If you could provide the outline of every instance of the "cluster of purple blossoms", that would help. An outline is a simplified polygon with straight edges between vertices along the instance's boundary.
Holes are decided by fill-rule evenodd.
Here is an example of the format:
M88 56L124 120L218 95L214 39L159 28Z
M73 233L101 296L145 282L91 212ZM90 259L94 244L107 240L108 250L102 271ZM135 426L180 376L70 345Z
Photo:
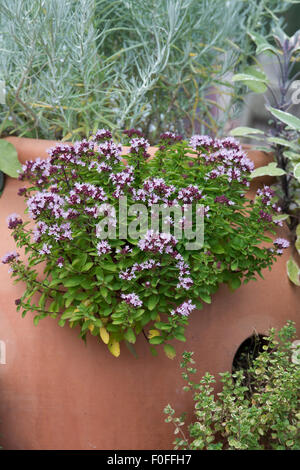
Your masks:
M116 253L118 253L122 255L124 255L132 252L132 247L131 249L129 245L125 245L125 246L121 248L117 248L116 251Z
M186 290L189 290L192 286L194 283L190 276L189 278L190 273L189 268L190 270L189 264L185 263L181 255L177 254L176 258L178 262L176 266L179 270L179 274L177 288L182 288Z
M288 248L290 245L289 241L283 238L277 238L274 242L274 244L276 247L277 248L276 253L278 254L282 254L284 249Z
M201 190L199 190L198 186L194 185L189 185L188 187L180 189L178 193L178 199L181 200L186 204L191 204L193 201L202 199L204 197Z
M57 218L63 217L64 212L63 208L66 202L64 198L57 194L49 192L44 192L42 191L35 194L27 200L27 205L30 216L35 220L40 214L46 210L50 211L51 215Z
M188 302L184 302L174 310L171 311L171 315L179 315L184 316L186 317L190 315L190 314L196 307L197 306L193 305L191 300L186 301Z
M274 220L273 219L272 215L262 210L260 210L259 213L259 220L263 220L270 223Z
M94 154L95 144L92 140L88 141L85 139L81 140L83 141L75 142L74 145L74 150L76 154L76 155L80 155L83 153L90 152L91 150ZM76 159L73 163L77 163Z
M145 180L143 184L143 188L136 190L134 187L132 190L132 196L135 201L140 201L147 202L149 206L156 204L160 202L162 203L169 204L169 199L171 195L175 192L176 188L172 185L167 185L163 178L150 178Z
M130 138L132 138L134 136L140 137L144 137L143 133L140 130L133 128L125 130L124 129L123 134L124 134L128 136Z
M59 268L62 268L64 264L64 259L63 257L59 257L57 260L57 263L56 263Z
M105 162L98 163L97 161L92 161L89 165L89 170L93 169L97 169L96 170L99 174L103 172L110 172L112 169L112 167L111 167Z
M239 141L233 137L226 137L222 139L221 140L222 147L227 148L232 148L238 150L242 149L241 148Z
M97 207L97 215L100 216L104 215L106 217L112 218L116 219L116 212L114 207L109 204L105 203L104 203Z
M47 255L51 254L51 251L52 245L45 243L44 243L42 247L39 251L40 254L43 255Z
M118 200L119 197L124 195L124 188L126 187L130 187L134 181L134 167L132 166L127 166L124 170L116 174L112 173L109 176L109 178L116 187L116 189L112 195L114 197Z
M18 225L22 225L23 222L21 218L18 214L14 213L7 217L7 222L9 230L10 229L15 229Z
M229 183L236 181L249 186L249 182L246 176L248 174L254 169L254 164L246 155L243 151L238 141L233 138L219 139L214 139L208 136L195 135L190 140L190 145L194 150L204 152L199 156L203 157L207 165L214 163L220 163L217 167L208 172L205 179L214 179L221 176L226 177Z
M40 242L42 235L46 234L48 229L48 225L44 222L42 221L38 221L35 229L33 232L33 237L35 242Z
M134 293L129 293L131 294L121 294L121 298L130 306L136 308L140 307L142 306L142 302L138 295Z
M111 246L110 245L106 240L103 240L98 243L96 249L97 247L97 253L99 256L107 254L111 252L112 250Z
M94 206L90 207L85 207L84 209L84 213L91 217L96 218L98 217L98 206Z
M50 162L51 166L50 170L50 174L53 174L54 170L62 170L62 173L64 173L64 167L60 165L54 166L54 162L58 161L61 164L71 164L85 166L85 163L79 158L83 153L89 151L89 154L93 155L94 144L85 140L84 140L73 145L61 145L59 144L47 151L50 156Z
M148 156L148 155L147 151L150 145L148 141L143 137L137 137L139 138L134 138L130 140L130 146L129 153L139 153L140 149L141 150L143 151L143 155L146 159Z
M179 142L183 140L183 138L181 135L177 135L173 132L167 131L160 135L160 140L166 141L166 145L171 145L174 143Z
M33 161L27 161L22 167L22 171L20 171L18 179L22 181L26 179L30 180L33 176L34 177L38 186L41 186L47 183L49 176L55 172L57 168L52 168L50 161L50 158L42 160L38 158Z
M226 204L226 205L230 206L235 204L234 202L228 199L225 195L220 195L222 196L217 196L214 201L216 203Z
M129 281L136 278L136 273L139 272L147 270L151 270L161 266L161 264L153 259L150 259L146 261L141 263L136 263L130 268L128 268L124 271L120 271L119 275L120 279Z
M218 167L221 174L226 174L230 180L230 182L233 180L242 181L244 173L250 173L254 168L254 164L245 154L241 149L226 149L222 148L209 156L208 161L212 161L219 162L224 168L222 172L222 167ZM231 171L227 170L226 172L226 168L229 168ZM231 170L236 170L233 174Z
M214 144L214 140L212 137L204 135L195 135L191 137L190 142L190 146L196 151L200 150L201 148L208 149Z
M99 144L97 148L98 148L99 153L105 157L110 163L115 164L119 163L121 160L121 156L122 148L121 144L116 144L111 140L109 140Z
M88 183L75 183L74 188L74 193L78 195L84 195L85 197L89 197L98 201L103 201L107 200L107 197L102 187L98 187L92 184ZM73 191L71 191L71 192L73 195Z
M1 260L3 264L6 264L11 263L11 262L16 260L20 256L16 251L12 251L7 253L2 257L2 259Z
M131 269L128 268L123 271L120 271L119 276L120 279L130 281L136 278L135 271Z
M164 253L169 254L174 253L174 248L178 241L174 236L169 233L160 232L156 232L153 230L148 230L144 238L141 239L138 243L139 248L143 251L163 254Z
M19 196L26 196L27 190L27 188L26 187L22 187L21 189L20 187L17 193Z
M271 201L275 195L274 189L273 191L269 186L264 186L263 189L258 189L257 192L257 196L260 197L261 197L261 201L263 204L268 206L271 205Z
M97 130L96 134L92 136L92 140L95 142L103 141L104 140L108 140L112 138L112 134L109 130L105 129L100 129L98 130Z
M71 240L73 239L71 228L71 224L69 222L65 223L64 223L59 226L58 224L54 224L48 227L48 235L53 236L56 241L60 241ZM45 227L43 227L43 230L45 230Z
M64 219L69 219L67 220L73 219L77 217L78 217L79 213L78 211L72 208L70 208L65 211L64 211L62 216L63 216Z

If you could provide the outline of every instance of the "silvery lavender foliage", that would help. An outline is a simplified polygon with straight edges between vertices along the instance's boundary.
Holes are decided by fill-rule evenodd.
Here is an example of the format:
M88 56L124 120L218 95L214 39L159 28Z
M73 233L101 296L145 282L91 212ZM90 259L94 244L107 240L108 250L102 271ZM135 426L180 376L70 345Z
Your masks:
M250 29L264 34L272 25L276 14L287 9L290 2L279 0L227 0L150 0L146 2L142 0L55 0L0 0L0 78L6 82L6 105L0 105L1 131L11 131L28 136L48 138L79 137L108 125L116 134L120 128L136 126L142 128L146 135L156 139L161 132L171 128L180 133L209 132L214 134L226 119L232 106L228 104L220 115L216 115L217 108L208 102L208 95L222 93L218 87L226 82L226 73L247 59L253 50L246 32ZM227 91L233 91L231 84Z

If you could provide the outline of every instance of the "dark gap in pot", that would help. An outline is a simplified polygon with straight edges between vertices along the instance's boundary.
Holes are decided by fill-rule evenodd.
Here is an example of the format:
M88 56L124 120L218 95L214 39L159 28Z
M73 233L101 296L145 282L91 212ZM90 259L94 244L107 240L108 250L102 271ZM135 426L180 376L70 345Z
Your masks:
M252 389L251 384L255 378L249 370L254 361L258 356L258 355L264 351L264 347L268 346L268 342L265 336L256 333L245 340L238 348L233 360L232 369L232 374L234 374L238 371L242 371L244 375L243 385L248 387L251 395L251 391ZM233 379L236 383L236 379L234 376Z

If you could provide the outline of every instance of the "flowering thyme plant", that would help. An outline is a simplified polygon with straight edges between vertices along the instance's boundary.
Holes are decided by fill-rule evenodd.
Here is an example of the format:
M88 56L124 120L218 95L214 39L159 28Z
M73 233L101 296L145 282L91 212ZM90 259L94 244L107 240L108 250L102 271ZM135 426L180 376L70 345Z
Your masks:
M123 339L131 349L138 334L143 333L155 354L154 345L163 344L168 357L173 358L176 350L168 341L175 339L185 341L184 331L190 314L197 314L203 302L209 302L221 283L227 283L232 290L252 279L264 268L269 268L289 242L278 238L273 246L261 246L262 241L272 243L265 235L265 231L274 228L273 217L279 210L272 191L266 186L252 202L245 197L253 165L234 138L216 139L205 136L193 136L189 143L170 132L163 133L155 158L148 160L149 142L135 130L126 131L130 146L125 162L121 159L122 147L113 141L109 130L100 130L88 140L84 140L73 145L60 144L49 150L49 159L29 161L23 167L20 179L29 181L30 185L19 189L19 195L25 197L28 213L35 223L34 228L14 213L8 219L8 225L12 232L18 248L24 248L28 258L26 262L15 252L8 253L1 262L10 264L11 275L18 281L25 282L27 287L23 296L15 302L25 315L29 311L36 312L34 323L47 316L58 318L60 326L80 327L81 336L85 339L88 333L101 338L114 356L120 355L120 343ZM40 264L44 268L43 275L35 269Z

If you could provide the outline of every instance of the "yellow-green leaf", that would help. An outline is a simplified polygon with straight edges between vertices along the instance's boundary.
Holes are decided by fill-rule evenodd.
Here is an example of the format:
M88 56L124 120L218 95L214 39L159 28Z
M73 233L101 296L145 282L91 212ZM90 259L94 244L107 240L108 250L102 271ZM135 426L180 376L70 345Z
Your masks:
M166 356L170 359L174 359L175 355L176 357L176 352L173 346L169 345L170 344L166 344L164 345L164 349Z
M120 353L120 346L119 342L113 339L111 339L108 344L108 348L112 355L116 357L119 357Z
M109 334L106 329L107 328L101 327L100 328L100 329L99 333L102 340L105 344L108 344L109 342Z
M152 329L153 330L149 330L148 337L150 339L156 336L160 336L160 332L158 330Z
M287 263L287 271L289 279L295 284L295 285L300 286L299 275L299 267L298 265L293 258L290 258L288 262Z

